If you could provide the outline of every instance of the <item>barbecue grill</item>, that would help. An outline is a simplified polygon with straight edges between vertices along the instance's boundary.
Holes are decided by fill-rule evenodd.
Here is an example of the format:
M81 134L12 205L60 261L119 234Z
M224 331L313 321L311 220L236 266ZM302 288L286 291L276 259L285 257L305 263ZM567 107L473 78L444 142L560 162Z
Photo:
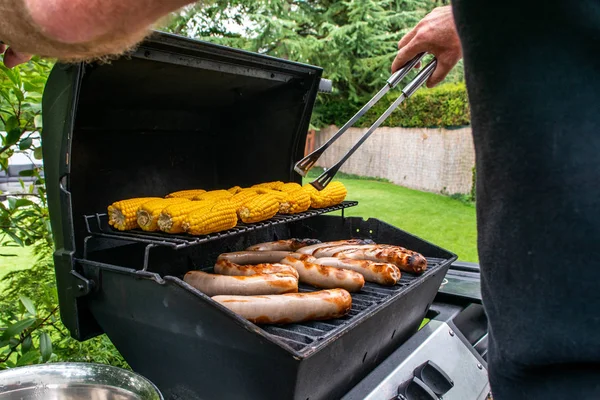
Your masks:
M388 356L396 354L418 330L424 317L431 314L432 304L456 255L379 220L345 217L345 210L357 204L351 200L330 208L277 217L259 224L240 224L231 230L207 236L169 235L139 231L117 232L107 224L106 206L118 200L144 196L158 196L188 188L218 189L275 180L301 182L293 170L295 162L302 158L310 117L319 88L325 86L320 68L164 34L155 34L130 55L106 64L55 65L44 93L44 155L50 213L56 245L55 264L62 320L74 338L84 340L106 333L134 370L152 380L168 399L337 399L355 390L362 396ZM428 260L427 272L419 276L405 273L400 283L392 288L368 283L361 292L354 294L351 312L341 319L276 326L251 324L182 281L183 275L192 269L210 270L219 253L241 250L255 243L295 237L334 240L368 237L376 242L400 245L422 253ZM459 313L437 312L439 326L444 327L468 306L470 296L455 297L449 289L445 296L460 299ZM410 389L415 377L405 377L402 382ZM478 363L486 364L473 349L471 356ZM466 349L474 340L459 337ZM451 307L437 302L432 308ZM304 286L301 291L315 290ZM438 317L452 314L445 320Z

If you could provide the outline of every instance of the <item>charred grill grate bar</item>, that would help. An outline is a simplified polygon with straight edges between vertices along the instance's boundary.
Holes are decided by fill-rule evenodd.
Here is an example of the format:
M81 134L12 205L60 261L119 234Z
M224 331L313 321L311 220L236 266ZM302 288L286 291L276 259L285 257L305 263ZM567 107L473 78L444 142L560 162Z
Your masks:
M343 215L344 209L358 205L357 201L345 201L340 204L322 209L312 209L305 212L292 215L284 215L278 214L270 220L253 224L249 224L239 223L235 228L222 232L203 236L175 235L162 233L144 232L139 230L122 232L113 229L108 223L108 218L107 214L103 214L85 215L85 221L87 232L92 236L131 241L150 245L165 246L177 249L181 249L250 232L255 230L302 220L323 214L341 210Z

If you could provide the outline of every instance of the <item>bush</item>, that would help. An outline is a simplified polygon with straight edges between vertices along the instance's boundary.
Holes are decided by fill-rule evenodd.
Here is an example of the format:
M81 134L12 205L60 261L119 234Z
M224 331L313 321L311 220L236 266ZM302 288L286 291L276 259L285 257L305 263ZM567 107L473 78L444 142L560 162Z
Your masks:
M411 98L407 100L384 122L382 126L393 127L458 127L470 124L470 111L465 83L447 83L432 89L421 89ZM355 114L360 107L345 101L332 101L317 104L314 125L321 126L333 124L340 127ZM375 121L399 95L399 91L395 91L374 106L355 126L364 128L372 125Z

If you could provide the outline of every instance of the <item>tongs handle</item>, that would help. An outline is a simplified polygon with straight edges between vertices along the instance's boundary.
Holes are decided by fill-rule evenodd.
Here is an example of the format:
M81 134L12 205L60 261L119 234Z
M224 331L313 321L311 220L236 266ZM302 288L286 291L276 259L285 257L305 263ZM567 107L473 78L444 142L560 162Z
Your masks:
M319 148L298 162L295 166L295 171L304 177L308 172L316 163L323 153L367 112L391 89L395 88L398 84L421 60L426 53L421 53L414 58L390 77L384 87L364 106L345 124L340 128L336 134Z
M318 190L323 190L333 179L341 167L347 160L394 111L405 99L410 97L427 81L434 71L437 65L437 60L434 58L426 67L422 69L416 77L402 90L402 94L393 103L378 119L342 158L339 162L327 170L314 181L310 183Z

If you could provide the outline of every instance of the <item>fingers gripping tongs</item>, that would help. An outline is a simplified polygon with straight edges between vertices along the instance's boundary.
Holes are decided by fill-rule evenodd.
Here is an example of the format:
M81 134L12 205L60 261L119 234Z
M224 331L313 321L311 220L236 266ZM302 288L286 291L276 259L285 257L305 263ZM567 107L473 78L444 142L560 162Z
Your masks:
M437 65L437 60L434 58L428 65L424 67L412 81L402 90L402 94L392 104L375 122L368 130L342 158L339 162L327 170L314 181L310 183L318 190L323 190L332 180L340 168L347 160L370 136L393 112L404 100L411 97L429 78L434 71ZM391 90L397 86L401 81L421 60L425 56L424 52L413 59L390 77L384 87L360 110L328 141L319 148L296 164L294 170L304 177L325 151L351 127L369 110Z

